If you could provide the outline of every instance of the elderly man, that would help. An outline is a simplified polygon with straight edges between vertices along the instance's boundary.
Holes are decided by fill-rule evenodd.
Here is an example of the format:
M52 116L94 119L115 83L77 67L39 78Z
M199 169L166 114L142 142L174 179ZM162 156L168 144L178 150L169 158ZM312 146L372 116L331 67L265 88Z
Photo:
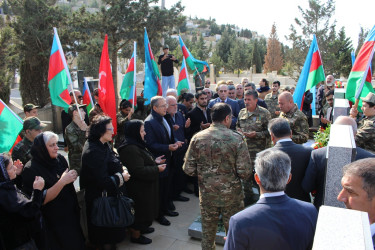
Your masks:
M23 138L13 149L12 154L12 158L14 161L19 160L21 161L24 166L31 158L31 156L30 151L35 137L41 133L43 128L47 125L42 123L41 122L37 117L33 117L26 118L23 124L24 137Z
M238 131L244 135L252 162L256 161L255 160L256 154L263 150L267 148L269 144L269 140L268 123L271 119L269 111L264 108L257 105L258 99L258 94L255 90L250 90L245 93L244 101L246 105L246 109L242 109L239 114L236 126L237 131ZM250 205L253 201L253 196L251 184L251 179L243 182L245 198L245 206ZM251 170L253 167L250 163Z
M338 195L337 200L345 203L345 206L349 209L357 210L367 212L369 219L373 245L375 245L375 159L371 158L356 161L344 166L343 171L343 176L341 182L343 189Z
M308 166L304 177L302 183L302 188L307 192L311 192L316 191L314 202L315 208L319 209L323 202L324 186L325 177L326 173L327 155L327 147L323 147L312 151ZM357 125L354 119L346 116L339 116L336 120L334 124L343 125L348 125L352 127L353 134L354 138L357 133ZM375 155L357 146L356 149L356 160L372 157L372 159Z
M198 133L193 137L186 155L183 168L186 174L193 176L198 176L200 200L200 205L202 220L202 250L209 250L215 249L215 240L219 216L222 215L224 226L227 230L230 216L243 209L243 196L241 180L247 180L250 175L250 169L248 166L251 160L245 142L240 134L229 129L232 121L231 107L224 103L217 103L211 110L211 116L213 123L209 128Z
M285 119L289 122L292 132L292 139L294 143L301 144L307 142L309 134L309 127L306 115L301 111L298 108L296 104L294 104L293 97L289 92L284 92L279 95L278 102L281 110L280 117Z
M204 86L204 88L210 88L210 83L211 85L210 79L206 79Z
M182 142L177 141L174 136L174 132L172 126L164 117L167 111L168 105L163 97L159 96L156 96L151 99L151 113L145 120L144 126L146 134L145 137L146 145L155 158L164 155L167 166L164 172L159 173L159 216L157 220L161 225L170 225L170 222L163 215L172 216L178 216L178 213L171 210L168 206L171 202L170 198L170 177L169 173L172 166L171 157L173 152L182 146Z
M304 191L301 184L305 174L307 166L308 166L312 149L311 147L305 147L301 145L294 143L291 139L292 133L288 121L282 118L276 118L271 120L268 126L272 141L275 146L271 149L275 150L279 150L285 152L290 157L291 161L291 171L292 177L291 181L287 184L285 192L289 197L304 201L309 202L311 201L309 193Z
M228 236L223 249L228 250L267 249L311 249L317 220L317 212L313 205L309 203L290 198L284 193L284 189L292 177L291 172L291 161L287 154L281 151L268 149L258 154L255 164L255 179L259 186L261 195L258 202L233 216L230 220Z
M272 118L274 118L279 117L280 113L280 109L278 103L278 99L280 86L280 82L278 81L274 81L272 85L272 92L266 95L264 101L266 102L267 106Z
M323 107L326 103L326 101L325 96L327 92L334 89L335 78L331 75L328 75L326 78L326 84L321 84L321 85L318 89L317 94L317 98L319 105L317 109L320 112Z
M212 90L208 88L204 88L203 91L207 96L207 100L210 101L212 98L213 94Z
M375 93L369 93L365 98L361 97L362 103L362 110L365 118L360 121L358 130L357 134L355 138L356 144L361 147L374 153L375 153ZM351 108L351 115L356 117L358 113L357 109Z
M174 133L175 138L179 141L185 142L182 147L173 152L172 162L173 160L172 168L170 169L173 177L169 178L171 182L170 186L171 188L171 199L184 202L190 200L187 197L181 196L181 192L186 188L186 176L182 170L183 160L185 154L188 146L187 141L187 134L189 134L189 130L191 122L189 118L187 120L177 109L177 101L175 97L171 96L167 96L166 101L168 106L167 111L165 118L172 126Z
M249 79L247 78L242 78L241 81L241 83L244 87L248 82L249 84Z
M232 110L232 122L230 127L231 129L235 129L236 124L238 115L240 110L239 106L237 102L237 101L228 98L228 86L224 83L218 87L218 93L219 97L210 101L207 107L211 109L216 103L226 103L230 105Z

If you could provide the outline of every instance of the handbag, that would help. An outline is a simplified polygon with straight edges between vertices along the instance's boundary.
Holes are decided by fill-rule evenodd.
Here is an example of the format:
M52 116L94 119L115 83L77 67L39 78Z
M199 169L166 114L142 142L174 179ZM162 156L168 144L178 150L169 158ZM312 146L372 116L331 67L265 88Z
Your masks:
M126 227L132 225L134 222L135 217L134 216L135 213L134 208L134 201L131 199L123 195L119 190L113 177L111 179L114 183L116 187L117 192L116 196L107 196L106 190L102 191L102 196L95 199L93 203L93 207L91 215L91 221L93 225L100 227Z

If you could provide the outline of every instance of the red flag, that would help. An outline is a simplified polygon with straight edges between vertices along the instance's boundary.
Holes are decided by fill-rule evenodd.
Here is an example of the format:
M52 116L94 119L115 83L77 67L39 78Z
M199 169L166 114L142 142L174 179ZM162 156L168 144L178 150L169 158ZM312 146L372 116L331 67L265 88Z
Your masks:
M106 114L112 118L112 122L114 129L114 136L117 132L116 111L115 91L114 87L111 68L108 51L108 37L109 36L105 35L105 39L104 41L99 70L99 102L100 106L105 114Z

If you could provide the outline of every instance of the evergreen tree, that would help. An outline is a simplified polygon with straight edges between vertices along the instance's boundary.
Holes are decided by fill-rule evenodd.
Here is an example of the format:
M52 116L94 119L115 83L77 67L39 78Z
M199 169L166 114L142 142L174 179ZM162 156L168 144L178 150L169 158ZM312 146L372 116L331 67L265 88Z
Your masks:
M346 37L345 29L343 26L338 33L338 38L336 39L334 43L334 47L336 48L335 58L336 58L333 72L338 76L342 75L346 77L348 77L352 67L351 56L351 51L353 50L352 43L350 39L351 38Z
M253 44L251 64L252 66L255 65L256 69L256 73L261 73L262 71L262 65L263 65L259 46L260 48L258 41L255 39Z
M281 51L281 45L278 39L276 32L276 26L277 25L273 24L268 42L267 49L267 53L265 57L265 60L264 69L266 73L268 72L275 71L279 71L282 69L283 65L283 61Z
M247 63L247 56L245 52L245 46L244 42L240 41L241 40L236 40L234 44L234 47L231 48L230 53L228 65L231 70L236 71L237 69L237 75L239 78L240 70L241 70L245 68Z

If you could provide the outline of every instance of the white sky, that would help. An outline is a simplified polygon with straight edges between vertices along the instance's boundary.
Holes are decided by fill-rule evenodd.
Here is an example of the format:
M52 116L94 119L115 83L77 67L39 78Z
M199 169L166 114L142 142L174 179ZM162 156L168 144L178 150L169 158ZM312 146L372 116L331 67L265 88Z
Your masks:
M181 0L182 5L185 6L184 15L188 16L209 19L208 17L215 18L218 24L234 24L242 28L247 28L253 31L257 31L259 35L263 35L268 38L273 23L275 22L278 36L281 42L285 43L287 39L283 38L290 33L289 29L291 24L295 26L294 18L297 17L301 19L301 15L298 9L298 4L305 10L308 6L308 0L231 0L227 1L221 0ZM332 20L336 20L336 28L337 33L341 27L345 26L346 35L351 38L354 48L356 48L358 40L358 36L361 26L369 31L375 24L375 0L357 0L353 1L345 0L336 0L336 9ZM165 0L167 9L178 1L176 0ZM322 3L327 1L321 0Z

